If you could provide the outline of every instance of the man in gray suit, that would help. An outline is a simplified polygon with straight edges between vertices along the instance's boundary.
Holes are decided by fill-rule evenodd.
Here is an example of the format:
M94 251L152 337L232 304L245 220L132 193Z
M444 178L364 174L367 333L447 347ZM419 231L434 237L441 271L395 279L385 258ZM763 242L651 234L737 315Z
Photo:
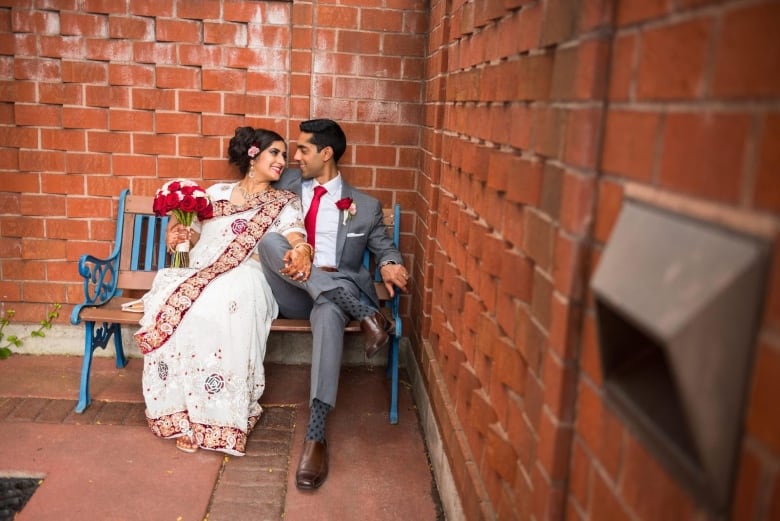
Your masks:
M301 489L316 489L324 482L328 472L327 443L325 437L325 418L335 405L342 357L344 328L350 319L360 320L364 336L366 355L371 357L388 344L388 323L380 312L371 274L362 265L363 252L367 247L376 257L384 283L392 296L396 287L407 292L408 273L402 263L402 256L386 232L380 201L345 183L336 165L346 148L346 138L340 126L332 120L316 119L301 123L295 158L301 169L288 169L274 187L291 190L301 196L309 243L296 245L294 250L280 234L266 233L259 246L264 272L279 305L281 315L290 318L309 318L312 326L313 344L310 397L311 411L302 455L296 473L296 486ZM294 268L302 249L312 253L313 261L311 273Z

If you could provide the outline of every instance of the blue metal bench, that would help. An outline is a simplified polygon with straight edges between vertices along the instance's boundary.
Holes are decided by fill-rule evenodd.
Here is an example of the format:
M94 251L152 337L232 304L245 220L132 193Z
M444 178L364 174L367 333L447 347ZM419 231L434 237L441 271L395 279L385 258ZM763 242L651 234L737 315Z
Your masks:
M122 310L122 304L133 301L150 289L156 271L170 262L165 246L165 234L168 218L155 216L152 210L153 196L132 196L128 189L120 194L114 249L108 258L101 259L85 253L80 257L78 268L83 279L84 301L73 308L70 321L76 326L83 321L85 328L85 344L78 401L74 411L81 413L89 406L91 399L89 388L91 367L94 353L97 348L105 349L113 337L116 354L116 367L123 368L127 363L122 342L121 325L138 325L140 314ZM399 293L391 299L375 268L375 286L383 307L381 311L395 324L389 347L387 372L391 380L391 400L388 420L393 424L398 423L398 372L400 340L402 335L402 323L399 316ZM311 332L309 320L277 319L272 323L271 332ZM385 209L385 221L397 247L400 237L400 205L396 204L392 209ZM361 332L359 322L353 320L345 327L345 332L356 333ZM367 250L364 254L365 267L371 266L370 254Z

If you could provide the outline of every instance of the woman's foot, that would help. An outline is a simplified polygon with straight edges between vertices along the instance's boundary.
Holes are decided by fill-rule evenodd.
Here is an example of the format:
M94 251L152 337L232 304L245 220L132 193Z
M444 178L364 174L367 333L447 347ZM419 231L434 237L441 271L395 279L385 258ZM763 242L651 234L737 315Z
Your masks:
M185 434L180 437L176 438L176 446L178 449L188 453L192 453L196 452L199 448L197 443L195 439L194 433L190 432L189 434Z

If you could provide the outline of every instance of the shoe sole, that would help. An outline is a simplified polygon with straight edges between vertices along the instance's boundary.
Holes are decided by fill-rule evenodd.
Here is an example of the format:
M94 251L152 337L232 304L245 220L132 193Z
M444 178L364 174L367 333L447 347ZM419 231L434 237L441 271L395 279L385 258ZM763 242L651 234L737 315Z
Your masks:
M300 483L296 481L296 487L300 490L315 490L319 488L324 482L325 480L323 479L317 483L312 485Z

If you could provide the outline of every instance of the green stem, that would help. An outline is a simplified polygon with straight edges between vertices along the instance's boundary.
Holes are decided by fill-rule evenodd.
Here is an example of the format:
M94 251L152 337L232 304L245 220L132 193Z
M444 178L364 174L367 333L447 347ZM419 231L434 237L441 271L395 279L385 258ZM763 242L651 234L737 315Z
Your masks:
M59 316L59 310L62 306L58 303L55 303L52 310L48 312L45 319L40 322L39 327L31 332L31 336L36 337L45 337L44 331L51 328L53 320ZM0 359L7 359L12 353L10 346L18 348L22 346L23 340L14 335L9 335L5 340L5 344L0 346ZM0 321L0 344L2 344L5 336L3 332L4 328L8 325L15 314L15 310L10 309L5 312L3 317Z

